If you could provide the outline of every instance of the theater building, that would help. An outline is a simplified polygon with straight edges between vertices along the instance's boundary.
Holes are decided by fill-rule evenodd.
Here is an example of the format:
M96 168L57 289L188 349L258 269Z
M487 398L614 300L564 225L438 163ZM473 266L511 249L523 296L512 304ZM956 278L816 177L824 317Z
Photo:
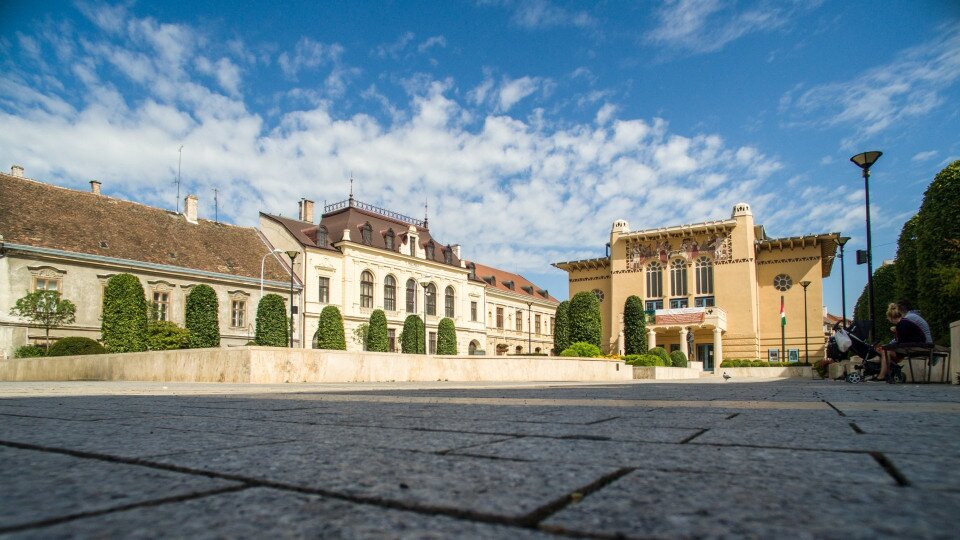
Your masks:
M724 358L804 361L808 350L811 363L823 357L824 347L822 332L823 278L830 276L839 233L817 234L785 238L768 237L762 225L756 225L749 204L738 203L729 219L632 231L625 220L614 221L611 231L608 257L555 263L556 267L568 272L570 296L583 291L593 292L601 302L602 344L606 352L623 351L623 306L630 295L641 297L648 314L648 344L685 352L691 359L704 362L704 369L712 369ZM785 309L786 325L781 327L781 300ZM781 351L781 328L787 346Z

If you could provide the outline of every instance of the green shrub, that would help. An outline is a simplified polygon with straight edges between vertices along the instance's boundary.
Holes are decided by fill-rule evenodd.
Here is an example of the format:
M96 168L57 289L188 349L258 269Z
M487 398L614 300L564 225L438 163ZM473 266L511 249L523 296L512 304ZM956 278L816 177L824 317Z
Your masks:
M917 297L911 300L928 322L934 339L939 343L949 345L949 326L951 322L960 319L960 221L957 217L960 213L960 159L941 170L927 188L918 214L919 220L916 230L917 238L916 243Z
M875 269L872 278L874 290L874 311L873 315L875 335L874 341L886 343L894 337L890 330L891 324L887 321L886 314L888 304L897 301L897 278L896 265L884 265ZM866 284L855 305L854 316L855 320L864 320L871 319L869 313L869 293Z
M109 279L104 290L103 299L101 334L104 345L111 352L136 352L148 350L148 310L143 288L138 278L130 274L118 274Z
M456 355L458 351L455 324L453 320L449 318L442 318L438 325L437 344L437 354L442 355Z
M14 358L33 358L45 356L45 349L42 347L34 345L27 345L16 348L14 355Z
M154 321L149 324L149 332L148 343L150 350L167 350L184 349L189 346L189 331L170 321Z
M767 362L760 360L755 360L750 363L750 367L769 367L769 362Z
M369 320L366 338L366 350L377 352L388 352L389 348L389 342L387 322L384 310L378 309L373 311Z
M319 320L317 334L317 345L318 349L346 350L345 333L341 315L338 307L327 305L322 311Z
M624 359L628 365L647 367L666 367L670 365L668 360L664 360L662 357L652 354L647 353L643 354L638 354L625 356Z
M202 284L193 287L186 299L185 318L185 327L189 332L189 348L206 348L219 347L220 341L217 295L213 288L207 285Z
M593 358L602 356L602 351L595 344L584 342L574 342L566 349L561 352L559 356L568 357L578 357Z
M915 301L918 297L917 280L917 238L919 222L919 213L905 222L898 238L895 262L897 288L897 297L911 299Z
M256 328L254 341L256 345L264 346L285 347L289 346L289 320L286 314L286 308L283 298L278 294L267 294L258 303L256 319Z
M47 356L66 356L96 354L103 354L107 352L105 348L98 342L90 338L75 336L65 337L60 339L50 347Z
M624 349L626 354L642 354L647 352L646 317L642 300L638 296L632 295L626 299L624 310Z
M569 333L568 337L571 343L583 342L592 344L599 348L601 344L601 318L599 301L593 293L584 291L576 294L571 300L568 312L568 323Z
M672 367L688 367L688 360L686 354L679 350L670 353L669 357Z
M418 315L409 315L405 320L403 328L400 336L401 346L401 352L410 354L425 354L424 333L424 324Z
M558 353L564 350L570 346L569 331L569 324L568 313L570 301L563 301L557 306L554 322L554 348Z
M669 353L662 347L655 347L649 350L649 354L655 355L663 359L665 363L664 365L672 365Z

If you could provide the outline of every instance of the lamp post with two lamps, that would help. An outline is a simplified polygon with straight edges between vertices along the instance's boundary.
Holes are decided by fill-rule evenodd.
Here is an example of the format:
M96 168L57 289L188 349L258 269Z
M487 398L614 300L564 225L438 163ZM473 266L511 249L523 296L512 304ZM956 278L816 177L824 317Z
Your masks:
M874 306L874 292L872 278L872 246L869 189L869 171L872 166L882 155L882 151L868 151L855 155L849 160L862 169L862 175L864 180L865 192L866 224L867 261L868 306L870 319L869 334L869 340L872 344L875 335Z
M297 250L290 250L285 252L290 259L290 306L290 348L294 348L294 315L295 311L294 300L294 262L299 253Z
M804 364L809 364L809 348L808 325L807 295L807 289L811 282L805 280L798 283L803 287L804 295L804 336L805 340L804 342L805 348Z

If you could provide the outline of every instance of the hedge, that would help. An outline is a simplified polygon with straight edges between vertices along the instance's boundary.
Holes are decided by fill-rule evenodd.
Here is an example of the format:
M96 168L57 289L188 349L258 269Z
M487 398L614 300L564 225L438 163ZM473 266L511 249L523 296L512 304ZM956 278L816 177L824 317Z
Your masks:
M602 351L595 344L584 342L574 342L566 349L561 352L559 356L568 357L580 357L593 358L602 356Z
M149 330L148 343L150 350L171 350L188 348L190 335L189 331L170 321L154 321L149 324Z
M670 353L670 361L673 367L688 367L688 359L685 353L679 350L677 350Z
M104 290L102 314L101 335L105 347L111 352L133 352L146 351L148 347L148 310L143 288L138 278L130 274L117 274L109 279Z
M401 342L401 349L403 353L414 354L425 354L424 333L424 326L423 322L418 315L409 315L405 320L400 338Z
M211 348L220 346L220 340L217 295L213 288L207 285L202 284L194 287L187 296L185 312L185 327L189 332L189 348Z
M28 358L45 357L45 349L42 347L34 345L26 345L17 348L14 354L14 358Z
M665 359L658 355L646 353L647 354L637 354L624 356L623 359L628 365L636 366L655 367L670 367L671 365L670 361Z
M916 300L918 296L917 283L917 229L919 221L919 215L915 215L905 223L898 238L896 257L895 261L897 297Z
M379 309L375 309L370 317L366 337L366 344L365 348L367 351L380 352L389 352L389 342L387 322L384 310Z
M278 294L267 294L259 301L257 309L255 337L253 341L257 345L264 346L285 347L289 346L289 321L286 314L286 308L283 298Z
M442 355L457 355L457 341L455 325L453 320L449 318L442 318L438 325L438 329L437 354Z
M632 295L626 299L624 310L624 351L626 355L637 354L647 353L646 316L642 300L638 296Z
M874 301L874 313L873 317L875 333L874 342L886 343L894 337L890 329L891 325L886 318L887 304L898 301L897 290L897 276L895 265L883 265L875 270L873 275ZM869 294L868 288L866 284L855 305L854 320L867 320L871 318L868 313L869 309Z
M339 310L336 306L327 305L321 312L318 325L317 334L317 348L321 349L342 350L346 350L346 345L344 328L341 315Z
M569 323L568 314L570 302L565 300L560 303L556 310L554 321L554 348L558 353L564 350L570 346L569 331Z
M571 343L584 342L593 344L599 348L601 344L601 318L599 301L593 293L584 291L576 294L571 300L568 312L568 324L569 332L568 336Z
M788 362L770 362L757 359L727 359L722 361L719 367L722 368L745 367L788 367L794 365Z
M72 336L59 339L54 344L50 346L47 356L66 356L96 354L105 354L107 351L101 344L94 340L89 338L77 336Z
M649 354L655 355L663 359L666 365L672 365L672 362L669 353L662 347L657 346L649 350Z
M913 300L930 326L934 339L943 344L949 344L949 323L960 319L960 218L960 159L940 171L926 190L920 209L917 231L916 260L918 297Z

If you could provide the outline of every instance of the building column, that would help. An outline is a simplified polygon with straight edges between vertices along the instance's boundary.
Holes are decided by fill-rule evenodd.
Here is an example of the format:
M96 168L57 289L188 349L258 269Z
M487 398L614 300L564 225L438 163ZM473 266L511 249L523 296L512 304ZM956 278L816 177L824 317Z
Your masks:
M647 343L648 349L652 349L652 348L656 347L656 332L652 329L647 329Z
M689 358L688 346L687 341L688 329L685 327L681 327L679 334L680 336L680 350L685 356Z
M715 368L719 367L719 366L722 361L722 339L721 341L722 332L720 328L713 328L714 348L714 364Z

